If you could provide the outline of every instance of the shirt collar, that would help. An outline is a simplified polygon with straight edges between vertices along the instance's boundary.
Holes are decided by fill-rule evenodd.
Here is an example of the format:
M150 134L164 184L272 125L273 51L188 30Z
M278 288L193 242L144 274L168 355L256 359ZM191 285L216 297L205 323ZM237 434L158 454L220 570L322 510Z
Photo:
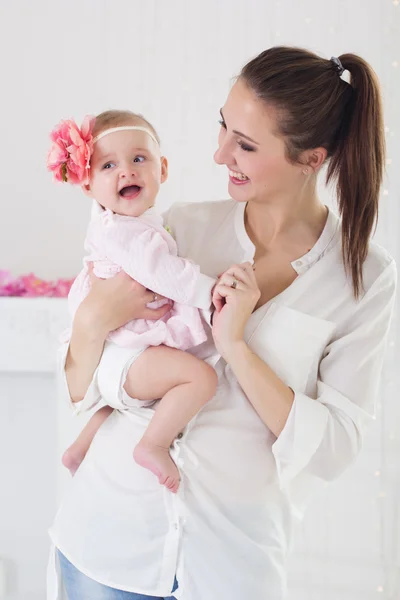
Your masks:
M148 221L151 225L155 225L159 226L162 225L162 218L154 206L146 210L143 214L138 217L131 217L117 214L107 208L103 208L94 198L92 205L92 210L91 215L93 219L99 218L105 224L123 220L130 220L134 221L138 219L142 219Z
M328 214L325 226L319 238L316 243L307 253L293 261L291 265L298 275L303 274L324 256L331 247L337 243L339 230L339 217L328 208ZM246 231L244 221L244 215L246 203L237 203L235 218L235 230L239 241L244 250L244 260L253 262L254 258L255 248Z

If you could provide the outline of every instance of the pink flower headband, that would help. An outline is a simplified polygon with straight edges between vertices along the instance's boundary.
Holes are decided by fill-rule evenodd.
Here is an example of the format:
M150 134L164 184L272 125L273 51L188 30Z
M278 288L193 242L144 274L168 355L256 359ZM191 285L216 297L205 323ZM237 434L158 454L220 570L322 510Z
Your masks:
M93 148L95 143L104 136L117 131L130 130L137 130L146 132L155 142L158 146L158 141L150 130L145 127L139 126L123 126L111 128L104 131L93 139L92 133L95 121L95 117L87 115L85 118L80 129L72 119L68 120L62 120L51 133L50 136L52 143L47 159L47 168L53 172L55 180L75 184L86 184L89 182L90 166L90 159L93 152Z

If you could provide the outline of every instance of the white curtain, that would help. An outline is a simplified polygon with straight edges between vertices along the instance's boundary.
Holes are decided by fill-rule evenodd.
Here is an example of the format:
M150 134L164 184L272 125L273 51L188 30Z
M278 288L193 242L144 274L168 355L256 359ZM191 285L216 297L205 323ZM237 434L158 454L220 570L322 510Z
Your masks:
M305 3L294 0L76 0L0 2L0 35L2 94L0 161L2 173L0 180L0 268L10 268L17 274L33 271L43 277L74 276L80 267L83 237L89 212L88 200L76 189L54 185L45 167L49 131L61 118L74 117L79 121L84 115L110 108L129 108L142 113L153 122L162 137L163 149L170 161L170 180L165 184L160 200L161 209L174 201L196 201L226 197L226 171L213 164L212 155L216 147L218 113L234 76L248 59L268 46L285 44L306 47L329 57L347 52L357 52L371 62L380 78L384 95L388 152L387 171L377 238L400 262L400 17L400 0L309 0ZM397 314L391 333L376 422L357 464L315 502L305 521L291 565L291 600L367 600L400 598L400 500L398 456L400 451L399 350L399 323ZM330 195L322 189L324 199Z

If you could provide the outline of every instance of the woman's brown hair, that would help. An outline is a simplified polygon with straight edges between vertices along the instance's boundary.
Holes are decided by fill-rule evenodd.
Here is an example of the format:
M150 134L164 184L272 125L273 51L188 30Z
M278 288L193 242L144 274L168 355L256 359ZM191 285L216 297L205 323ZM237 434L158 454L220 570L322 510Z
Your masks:
M363 288L363 264L367 256L370 237L377 222L379 197L385 163L385 146L382 105L378 81L374 72L366 61L354 54L344 54L339 57L342 67L350 73L350 84L340 77L340 65L334 61L324 59L306 50L286 47L274 47L263 52L243 67L240 77L257 96L277 109L279 130L285 140L287 156L291 162L298 162L301 152L322 146L326 149L328 158L327 183L336 180L338 206L342 221L342 247L343 259L346 271L351 274L355 298L359 297Z

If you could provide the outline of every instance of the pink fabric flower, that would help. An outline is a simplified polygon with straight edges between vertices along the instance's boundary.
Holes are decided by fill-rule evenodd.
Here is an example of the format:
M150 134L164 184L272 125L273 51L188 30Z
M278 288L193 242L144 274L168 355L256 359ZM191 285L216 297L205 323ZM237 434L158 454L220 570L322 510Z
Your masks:
M54 128L50 135L52 142L47 159L47 168L52 171L56 180L66 182L73 184L85 184L89 182L90 159L93 149L93 138L92 133L95 120L94 116L86 116L80 129L73 120L63 120Z

